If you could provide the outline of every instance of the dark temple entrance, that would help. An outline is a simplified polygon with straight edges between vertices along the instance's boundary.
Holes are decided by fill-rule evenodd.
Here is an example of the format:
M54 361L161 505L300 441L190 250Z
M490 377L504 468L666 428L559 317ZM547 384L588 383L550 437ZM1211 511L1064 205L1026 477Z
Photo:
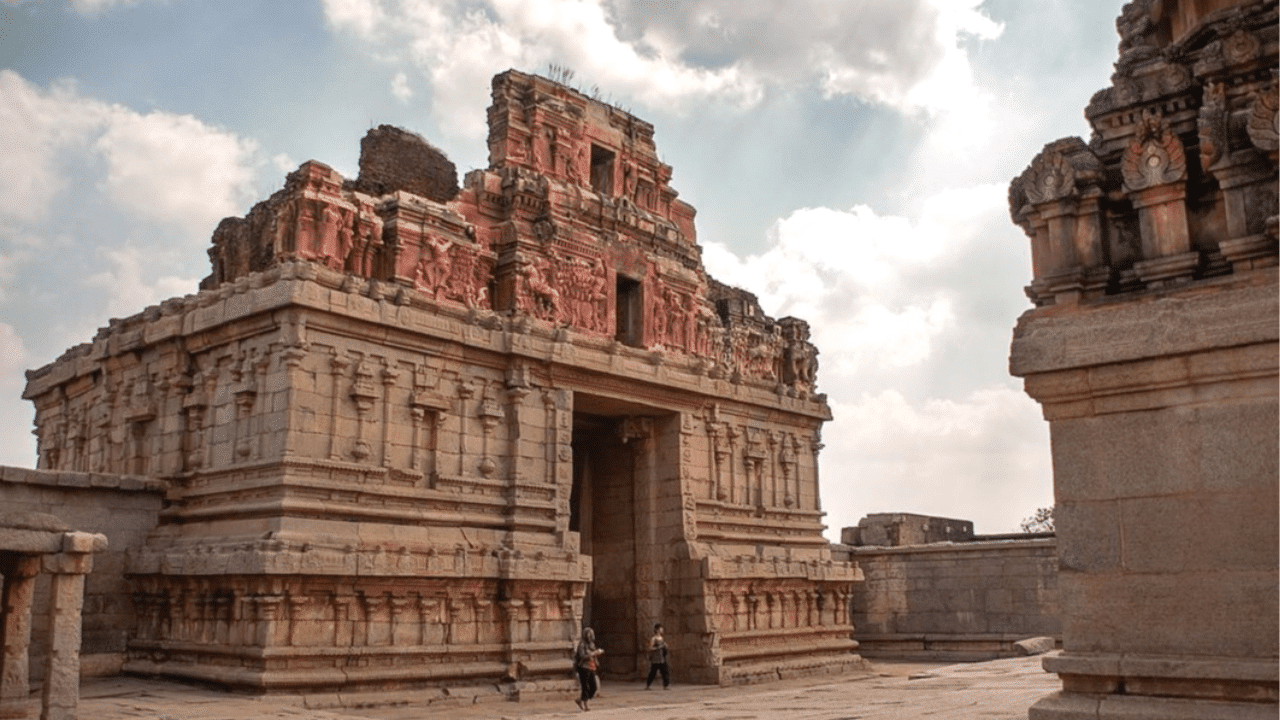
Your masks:
M678 483L678 463L668 463L671 468L659 467L660 456L678 457L678 453L659 453L663 440L676 434L662 431L675 425L673 414L624 401L577 393L574 398L573 465L570 529L580 533L582 554L592 556L594 577L584 599L584 622L595 630L598 644L603 650L601 674L628 679L647 671L644 649L653 622L662 622L662 554L658 551L656 534L660 513L658 488L663 482Z

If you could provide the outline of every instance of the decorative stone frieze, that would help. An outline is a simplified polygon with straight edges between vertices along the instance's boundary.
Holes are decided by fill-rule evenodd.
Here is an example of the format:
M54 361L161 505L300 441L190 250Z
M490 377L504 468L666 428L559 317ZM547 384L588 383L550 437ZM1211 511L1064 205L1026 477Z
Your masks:
M1009 187L1012 219L1031 236L1034 276L1026 292L1038 307L1183 283L1276 263L1276 182L1275 99L1276 5L1263 1L1196 4L1143 1L1128 3L1116 23L1121 35L1120 54L1111 86L1095 95L1085 112L1095 132L1089 144L1072 137L1051 143Z

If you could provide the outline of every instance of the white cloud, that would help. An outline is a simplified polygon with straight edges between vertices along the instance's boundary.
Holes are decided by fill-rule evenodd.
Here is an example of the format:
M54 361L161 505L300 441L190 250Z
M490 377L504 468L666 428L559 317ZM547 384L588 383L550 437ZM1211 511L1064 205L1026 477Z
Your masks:
M638 27L642 43L696 63L741 62L745 72L781 86L797 83L816 83L827 96L849 95L911 114L923 112L939 116L963 138L962 132L984 131L988 97L976 89L964 43L971 38L989 40L1000 36L1004 27L982 13L979 0L794 0L785 4L716 0L695 3L656 3L651 0L617 0L621 22Z
M79 14L90 17L94 17L110 10L117 8L126 8L138 4L139 0L71 0L70 5Z
M882 215L863 205L846 210L807 207L775 222L767 251L740 258L720 243L705 244L703 258L709 272L718 279L757 293L765 312L773 316L795 315L809 321L820 354L819 389L829 396L835 420L824 429L823 492L831 539L866 513L910 511L975 520L980 532L1014 531L1011 513L1021 517L1052 501L1046 427L1035 404L1010 381L1001 382L1006 336L997 328L988 333L985 324L1003 322L986 316L991 310L976 299L993 279L984 273L993 222L1006 223L1003 186L981 185L940 192L914 201L912 216Z
M391 89L392 95L402 102L407 102L413 97L413 89L410 87L406 73L402 72L398 72L392 79L391 84Z
M834 538L840 527L854 525L861 516L877 512L912 512L974 520L979 533L1016 532L1014 516L1023 517L1052 502L1051 459L1046 451L1048 430L1036 403L1011 384L978 389L959 399L934 398L913 404L895 390L884 390L850 402L831 401L836 420L823 431L827 447L821 457L825 506Z
M204 239L220 219L240 212L254 197L254 167L257 144L220 129L209 126L189 115L177 115L158 111L142 115L114 105L107 118L105 130L95 143L95 149L107 160L107 173L103 182L106 194L124 209L139 217L183 227L195 238Z
M5 149L0 155L0 217L31 223L39 222L47 215L50 203L66 183L57 166L58 153L84 140L85 136L101 124L108 108L103 104L79 99L71 82L58 82L43 92L28 83L13 70L0 70L0 146Z
M286 154L280 153L272 156L270 160L271 166L281 173L287 174L298 168L299 163L295 161Z
M0 437L0 465L32 467L35 463L36 447L34 439L31 433L33 409L26 401L16 402L0 402L0 422L6 430ZM18 398L25 384L25 370L30 360L22 339L13 327L0 321L0 395L6 398Z
M55 199L74 174L102 175L98 179L105 194L123 212L135 218L169 224L184 229L189 237L203 241L219 218L241 211L254 197L253 176L258 150L256 143L204 123L191 116L155 111L146 114L78 95L74 85L64 80L43 91L11 70L0 70L0 146L7 150L0 154L0 218L28 225L44 221Z
M695 67L648 51L620 38L604 6L590 0L443 0L323 0L329 24L369 43L373 53L384 58L400 49L403 58L413 62L431 86L434 112L443 131L466 138L481 138L485 135L484 116L490 76L512 67L543 73L550 63L572 68L584 85L598 84L602 91L625 96L648 105L676 106L685 101L718 98L745 105L757 101L761 93L757 83L734 66L712 69Z
M155 251L134 246L126 246L112 249L100 249L98 253L104 267L102 271L89 276L83 282L85 286L96 288L107 294L105 310L113 316L128 316L168 298L181 296L195 292L198 288L199 278L156 274L158 268L171 267L172 263L156 262Z
M965 43L999 38L1004 27L983 13L980 0L791 0L787 4L718 0L678 4L653 0L322 0L329 24L366 42L371 56L390 62L412 62L430 87L433 112L442 132L466 139L482 139L489 77L510 67L543 73L551 63L575 70L575 81L622 102L674 111L710 100L722 101L726 108L755 106L771 88L787 93L797 85L818 87L826 96L850 96L928 120L939 146L963 151L980 145L991 131L990 95L976 87ZM393 83L393 93L403 102L408 76Z
M769 232L769 250L741 259L719 243L706 243L703 258L709 272L719 280L756 292L765 311L776 317L793 315L807 319L813 328L814 340L823 353L824 387L833 373L852 375L867 367L892 368L921 364L930 358L935 338L958 322L950 295L958 290L941 284L919 285L909 276L923 267L933 268L957 261L977 239L978 216L1003 212L1004 190L993 185L943 192L919 202L919 218L879 215L869 207L859 205L847 211L824 208L803 208L776 222Z

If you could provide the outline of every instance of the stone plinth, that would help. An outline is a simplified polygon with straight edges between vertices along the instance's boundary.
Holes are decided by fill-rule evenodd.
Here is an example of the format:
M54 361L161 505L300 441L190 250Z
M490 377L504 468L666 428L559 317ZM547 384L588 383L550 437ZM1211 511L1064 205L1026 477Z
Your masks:
M1035 312L1023 317L1015 334L1012 366L1049 419L1053 446L1063 634L1063 654L1044 665L1063 677L1063 695L1038 704L1032 718L1117 716L1146 697L1179 698L1206 718L1218 702L1268 703L1274 717L1277 676L1277 460L1277 298L1275 269L1125 302L1055 313ZM1060 714L1085 703L1089 714Z

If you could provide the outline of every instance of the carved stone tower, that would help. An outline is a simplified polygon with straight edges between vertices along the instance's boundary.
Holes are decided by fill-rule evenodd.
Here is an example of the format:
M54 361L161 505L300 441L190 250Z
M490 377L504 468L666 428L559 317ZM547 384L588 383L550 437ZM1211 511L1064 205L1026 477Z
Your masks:
M1094 130L1090 143L1072 137L1048 144L1010 188L1011 215L1030 235L1035 275L1028 292L1036 307L1023 315L1015 329L1010 365L1050 422L1053 453L1064 651L1044 661L1046 669L1061 675L1063 690L1031 708L1032 719L1165 718L1276 718L1277 710L1278 423L1277 168L1277 5L1276 1L1149 0L1125 5L1119 20L1120 51L1112 86L1096 94L1085 112Z
M169 508L131 565L139 616L126 669L269 690L450 686L505 681L510 692L568 684L572 644L584 622L597 629L607 675L632 676L642 669L642 647L653 622L667 625L676 672L698 683L745 682L800 670L837 671L859 665L847 612L857 566L832 561L819 507L817 459L829 406L815 390L816 351L803 320L767 318L751 294L715 283L702 268L690 206L678 200L647 123L549 80L511 71L495 77L490 115L490 168L469 173L459 190L452 164L417 136L388 126L369 132L354 182L315 161L303 164L270 199L217 227L210 255L214 269L199 291L119 321L30 377L25 395L36 403L41 468L150 474L167 482Z

